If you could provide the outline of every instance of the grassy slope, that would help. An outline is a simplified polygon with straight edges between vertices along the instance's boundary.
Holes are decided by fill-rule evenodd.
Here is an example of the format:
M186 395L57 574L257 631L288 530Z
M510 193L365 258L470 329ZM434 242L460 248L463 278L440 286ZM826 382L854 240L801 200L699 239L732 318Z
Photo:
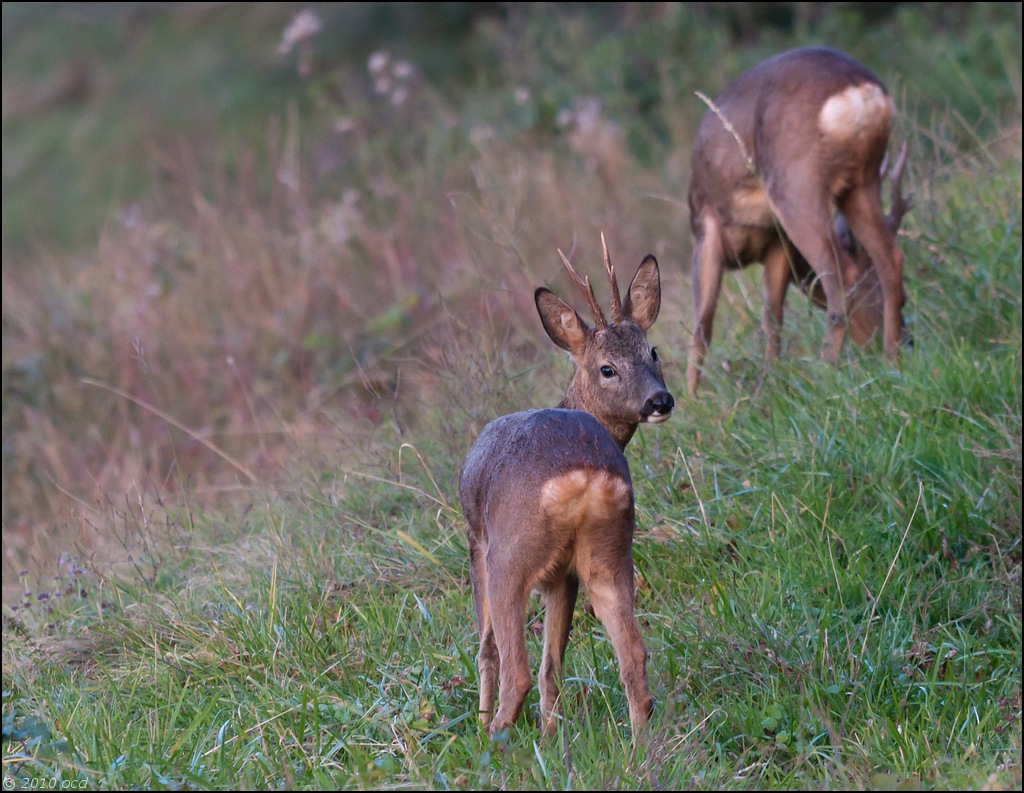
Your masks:
M348 786L485 787L728 786L799 787L886 785L895 780L948 789L1020 784L1020 302L1019 219L1006 218L1017 239L995 249L987 236L964 235L979 278L995 287L996 308L935 302L928 313L958 315L959 324L918 328L918 346L898 374L858 358L833 373L808 360L789 361L770 373L761 391L719 379L705 403L686 407L671 424L642 435L631 450L641 512L636 558L642 581L639 601L659 706L650 747L632 756L616 668L599 626L580 613L568 655L570 783L558 741L536 749L534 732L522 725L500 750L482 737L474 719L474 650L464 545L451 487L456 460L429 448L404 449L403 487L367 478L336 504L328 499L334 485L320 481L260 508L242 526L187 526L193 540L162 560L148 584L98 584L83 576L84 598L64 601L45 629L5 630L5 713L36 760L21 765L18 742L6 746L8 769L122 788L190 784L206 787ZM981 184L969 203L979 207L1011 206L1020 175ZM960 337L972 325L987 326L996 334ZM208 549L194 539L208 534L227 539Z
M740 276L723 311L713 362L733 365L712 371L703 400L684 404L670 423L640 433L628 452L638 486L638 598L657 709L648 744L632 751L616 666L600 626L579 609L567 657L567 721L561 739L543 745L525 721L497 744L484 738L475 720L475 649L466 554L452 485L461 454L481 420L503 408L546 401L567 373L547 351L503 354L517 334L492 315L498 339L476 330L447 344L444 412L427 409L400 435L383 421L373 437L378 465L355 456L341 430L327 437L338 467L324 470L319 450L299 449L288 488L253 492L250 510L219 513L200 500L110 508L94 521L132 539L132 566L118 577L63 563L45 601L34 597L4 619L4 778L73 780L98 788L507 787L821 788L826 787L1020 788L1021 780L1020 675L1021 194L1018 117L1016 157L971 155L965 169L936 144L933 175L918 164L918 199L904 240L916 347L895 372L870 355L853 354L835 371L819 365L799 338L820 332L820 317L793 300L787 318L788 357L770 372L762 372L756 334L756 281ZM470 229L469 260L483 264L511 238L532 263L549 248L545 222L524 212L532 200L556 214L565 211L528 179L514 197L497 196L502 154L478 151L477 193L467 188L459 221ZM673 391L683 392L683 327L672 304L654 331ZM658 231L663 214L619 227L629 249ZM607 220L599 201L582 199L572 222L589 230ZM600 174L568 168L577 195L590 195ZM432 257L451 252L430 239L427 219L414 213ZM546 161L526 150L520 155L544 179ZM663 262L681 258L671 242L657 253ZM460 312L472 302L456 292L447 304ZM650 171L630 166L624 173L650 181ZM521 336L539 335L538 323L523 322ZM235 244L250 231L219 236ZM481 371L488 382L464 388Z

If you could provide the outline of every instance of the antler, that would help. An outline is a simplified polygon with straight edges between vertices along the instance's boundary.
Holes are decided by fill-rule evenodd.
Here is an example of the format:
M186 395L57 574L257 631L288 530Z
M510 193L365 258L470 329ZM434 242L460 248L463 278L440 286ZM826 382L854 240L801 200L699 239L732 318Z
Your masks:
M622 322L623 318L623 311L618 286L613 267L611 264L608 250L603 232L601 232L601 238L605 265L609 281L612 301L611 315L612 323L614 324Z
M568 259L560 249L557 250L559 254L575 282L585 297L592 313L594 317L596 328L600 330L605 330L608 326L607 321L597 301L592 287L589 282L589 278L581 278Z
M912 207L912 193L905 197L902 193L901 186L908 155L908 143L904 141L890 176L891 184L891 202L890 211L886 219L888 225L893 234L897 232L904 216ZM880 180L884 181L887 175L888 167L888 151L880 168Z

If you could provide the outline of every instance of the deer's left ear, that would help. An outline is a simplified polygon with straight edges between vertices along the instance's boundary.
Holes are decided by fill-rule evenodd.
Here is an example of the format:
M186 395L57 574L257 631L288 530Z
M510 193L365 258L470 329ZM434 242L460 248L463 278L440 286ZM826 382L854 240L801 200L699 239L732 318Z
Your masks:
M623 315L636 323L646 333L656 320L660 311L661 291L659 267L656 258L649 253L644 259L631 282L623 303Z

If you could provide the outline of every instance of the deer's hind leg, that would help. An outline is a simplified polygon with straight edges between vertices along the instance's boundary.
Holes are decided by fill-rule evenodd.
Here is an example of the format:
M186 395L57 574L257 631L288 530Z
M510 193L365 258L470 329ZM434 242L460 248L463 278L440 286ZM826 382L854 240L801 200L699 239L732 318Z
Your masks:
M585 525L580 528L577 546L576 567L581 582L594 608L595 614L605 627L618 660L620 676L627 698L632 732L637 735L647 722L653 709L653 701L649 692L646 665L646 650L634 613L634 591L632 541L635 523L632 493L622 481L605 491L603 504L596 497Z
M653 709L653 700L649 692L646 668L646 650L633 609L632 554L629 555L630 576L624 576L605 569L596 569L585 583L587 593L594 607L595 613L607 631L619 664L620 678L626 693L632 732L637 736L649 719Z
M495 559L495 546L489 549L487 561L488 568L493 571L497 565L503 574L489 574L487 584L491 627L498 657L498 709L490 726L491 733L506 728L516 720L532 684L525 638L525 613L532 582L527 579L509 558Z
M855 187L840 201L840 208L846 218L853 233L866 251L878 275L882 290L884 319L883 340L885 354L890 358L898 356L901 320L901 313L904 301L903 284L904 256L884 216L877 182Z
M486 567L486 543L477 540L471 531L469 538L471 565L470 571L471 587L479 634L479 649L477 657L479 693L479 716L485 726L490 724L494 711L494 704L497 692L499 668L499 656L492 625L488 592L488 579Z
M692 286L695 308L695 323L690 344L687 373L688 394L695 396L701 377L701 371L707 351L712 339L714 320L721 289L723 272L725 264L720 225L711 213L705 213L700 226L701 231L696 237L691 266Z
M842 272L850 265L849 256L841 246L833 228L831 203L827 196L818 196L808 199L800 185L815 182L817 174L806 174L797 169L776 176L769 192L775 205L779 221L790 240L812 267L825 297L827 320L826 336L821 353L821 359L833 364L837 362L845 334L847 321L845 287Z
M544 619L544 646L539 678L542 735L554 733L558 716L561 711L561 685L563 677L563 662L578 594L578 578L571 573L549 585L546 591Z

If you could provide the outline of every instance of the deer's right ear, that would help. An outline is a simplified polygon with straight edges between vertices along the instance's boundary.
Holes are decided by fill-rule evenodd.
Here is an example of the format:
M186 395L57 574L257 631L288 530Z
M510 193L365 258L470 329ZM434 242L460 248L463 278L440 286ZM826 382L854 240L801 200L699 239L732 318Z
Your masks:
M546 333L556 345L574 355L581 349L590 328L579 316L576 311L545 287L538 287L535 292L535 302Z

